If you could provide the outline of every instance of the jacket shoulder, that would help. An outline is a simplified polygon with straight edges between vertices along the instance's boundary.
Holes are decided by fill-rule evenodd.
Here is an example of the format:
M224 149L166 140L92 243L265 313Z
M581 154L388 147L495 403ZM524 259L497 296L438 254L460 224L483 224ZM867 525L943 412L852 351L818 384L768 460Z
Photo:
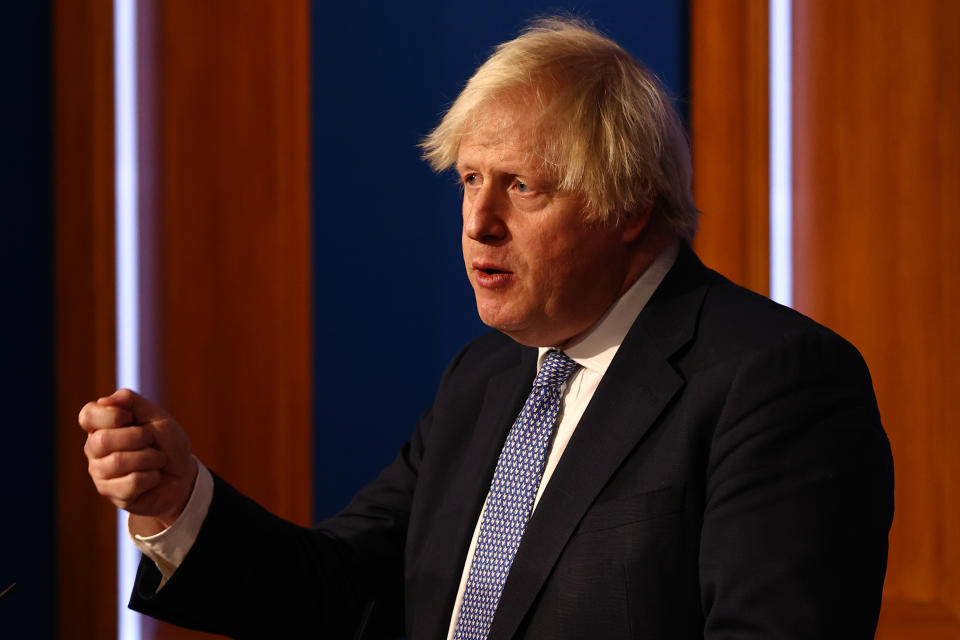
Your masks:
M859 354L852 344L832 330L798 311L736 284L716 272L710 271L711 283L704 298L698 329L698 338L709 344L713 344L718 351L745 352L793 341L803 336L830 344L841 350Z
M478 375L482 377L487 377L494 373L516 365L524 359L536 354L535 349L521 345L499 331L493 330L481 335L468 343L456 354L447 367L443 377L445 381L450 377L465 375Z

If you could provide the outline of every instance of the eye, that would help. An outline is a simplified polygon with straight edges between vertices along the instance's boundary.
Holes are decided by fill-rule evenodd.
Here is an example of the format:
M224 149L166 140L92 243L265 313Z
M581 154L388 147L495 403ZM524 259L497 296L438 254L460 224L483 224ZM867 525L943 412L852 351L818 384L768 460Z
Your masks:
M514 184L517 191L522 194L526 194L532 191L524 181L516 180Z
M475 186L479 185L480 181L480 176L476 173L469 173L462 176L462 181L464 185L469 186Z

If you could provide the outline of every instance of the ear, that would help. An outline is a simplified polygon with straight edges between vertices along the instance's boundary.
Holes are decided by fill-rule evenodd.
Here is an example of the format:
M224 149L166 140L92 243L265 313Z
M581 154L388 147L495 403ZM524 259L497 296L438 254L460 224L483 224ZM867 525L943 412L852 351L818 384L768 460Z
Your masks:
M649 225L654 202L652 199L650 203L642 205L633 211L624 213L619 223L621 237L625 243L629 243L635 241Z

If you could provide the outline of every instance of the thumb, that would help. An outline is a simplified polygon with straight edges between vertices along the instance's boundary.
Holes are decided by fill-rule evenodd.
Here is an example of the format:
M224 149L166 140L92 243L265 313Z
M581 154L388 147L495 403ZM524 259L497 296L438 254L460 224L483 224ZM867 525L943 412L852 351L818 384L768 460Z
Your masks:
M156 420L169 418L166 412L139 394L129 389L122 388L114 391L111 395L97 399L97 404L103 406L112 406L124 409L133 415L135 424L143 424Z

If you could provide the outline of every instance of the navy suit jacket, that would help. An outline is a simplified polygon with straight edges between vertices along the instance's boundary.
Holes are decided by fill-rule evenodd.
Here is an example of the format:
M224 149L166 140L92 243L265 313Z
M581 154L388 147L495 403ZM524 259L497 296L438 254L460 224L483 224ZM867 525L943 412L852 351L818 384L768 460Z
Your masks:
M687 247L630 330L593 397L528 524L493 620L490 638L845 638L872 638L878 616L893 506L892 461L866 366L853 346L813 321L735 285L704 267ZM413 640L445 638L469 543L502 445L534 377L537 352L494 332L472 342L448 365L435 400L396 459L338 515L308 530L274 517L216 478L213 504L193 549L165 587L155 594L160 575L150 561L142 563L131 606L174 623L238 637L352 637L359 623L367 637L406 635Z

